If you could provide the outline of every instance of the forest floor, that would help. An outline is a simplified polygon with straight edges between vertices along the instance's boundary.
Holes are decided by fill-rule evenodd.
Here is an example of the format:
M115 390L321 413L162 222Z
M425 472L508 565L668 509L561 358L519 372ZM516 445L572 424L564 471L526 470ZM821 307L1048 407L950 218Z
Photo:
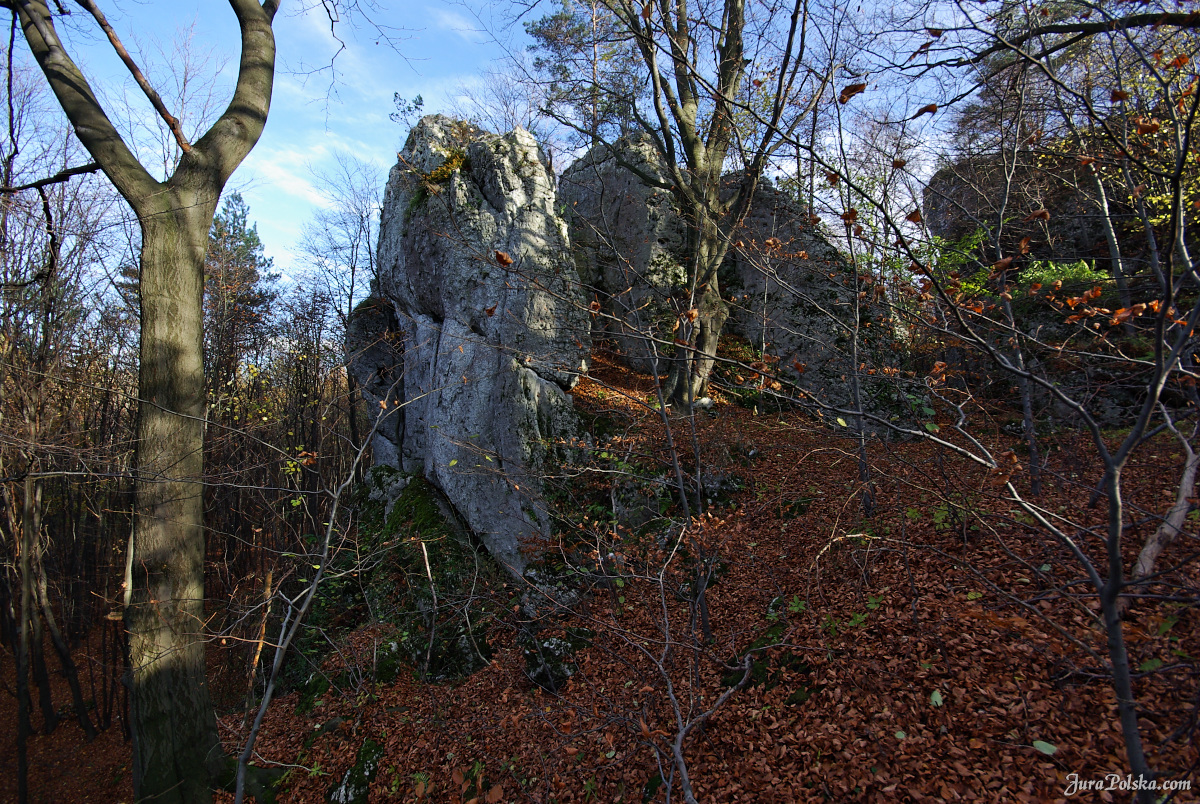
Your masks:
M676 538L678 560L667 543L627 556L622 584L599 589L554 622L557 629L586 628L592 637L574 656L579 671L553 695L528 681L519 637L525 610L512 604L515 587L490 589L508 619L491 633L492 664L457 682L426 684L403 672L395 682L328 694L304 712L296 692L275 699L256 747L261 761L293 765L281 789L281 802L325 802L369 739L382 748L370 802L644 802L682 799L671 747L682 727L694 724L682 746L690 782L700 802L815 802L1066 801L1070 774L1095 781L1128 768L1093 602L1066 547L1039 533L981 469L922 442L868 442L875 511L865 519L855 444L800 413L753 410L719 398L713 412L696 415L694 439L687 417L673 417L673 435L687 454L696 443L710 465L738 486ZM1167 778L1193 780L1200 753L1196 741L1200 612L1192 605L1139 602L1125 624L1149 762ZM84 746L75 725L65 722L52 736L32 738L34 801L129 801L128 748L115 725L94 744ZM603 448L670 466L664 427L648 383L602 361L575 391L577 407L616 423ZM1041 507L1092 524L1102 521L1105 507L1087 508L1100 472L1081 433L1067 430L1050 437ZM1172 497L1181 457L1170 439L1159 437L1127 471L1129 563ZM701 552L717 559L719 581L706 591L713 639L692 641L692 611L668 586L687 554L694 561ZM367 625L345 637L343 656L368 655L390 636L385 626ZM979 410L978 436L999 452L1017 445L998 422ZM0 734L0 776L14 779L13 733ZM742 674L731 667L754 647L755 667L743 688L721 697ZM231 750L245 734L240 713L219 720ZM1128 801L1128 792L1079 793L1072 800ZM0 719L12 724L11 695L0 696ZM1191 547L1179 544L1159 560L1166 567ZM57 788L48 780L57 775L79 781ZM1173 578L1194 590L1200 578ZM603 549L604 524L596 527L597 548ZM6 782L0 801L16 800ZM1197 801L1196 789L1174 800ZM3 675L11 689L10 659Z

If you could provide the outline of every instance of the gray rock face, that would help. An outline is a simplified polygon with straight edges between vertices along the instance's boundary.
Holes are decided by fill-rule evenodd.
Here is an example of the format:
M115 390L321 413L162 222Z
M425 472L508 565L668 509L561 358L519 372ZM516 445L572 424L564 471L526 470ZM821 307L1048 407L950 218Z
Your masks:
M758 349L780 358L780 370L798 378L799 385L825 403L850 408L851 396L846 376L851 367L849 351L854 317L854 294L842 283L853 281L848 267L838 252L791 199L772 187L759 188L752 206L736 238L743 246L731 249L723 279L732 308L729 326ZM862 310L865 322L871 320L868 311ZM862 334L870 337L869 326Z
M385 445L375 459L424 476L443 492L497 560L518 574L527 565L522 544L549 535L549 517L541 500L539 476L550 462L565 455L564 441L575 434L575 419L568 390L576 382L590 348L589 317L571 256L565 223L557 215L555 186L532 135L520 129L500 137L442 116L429 116L414 128L388 180L380 226L378 300L394 309L394 335L373 339L392 343L391 354L402 375L395 388L397 423L387 427L384 439L396 438L394 459ZM369 394L379 395L381 386L363 383ZM371 368L355 365L356 377ZM372 317L376 331L386 321Z
M631 138L616 143L619 159L605 145L597 145L571 165L560 179L559 192L570 223L570 233L580 279L611 318L598 319L621 352L623 361L637 371L653 372L655 351L646 334L670 342L676 315L669 302L671 295L686 292L688 274L685 267L686 227L676 212L669 192L647 185L634 171L619 162L631 164L658 180L664 176L652 145L647 139Z
M1030 258L1062 261L1095 260L1100 267L1108 265L1110 257L1105 236L1104 219L1092 178L1075 160L1046 169L1023 158L1015 167L1000 158L978 156L958 161L937 171L923 190L922 211L932 234L956 242L982 228L994 228L1001 217L1006 218L999 243L1005 254L1019 252L1019 240L1028 236ZM1127 260L1137 252L1129 250L1141 237L1128 237L1130 227L1141 229L1135 210L1126 203L1127 189L1106 184L1105 192L1112 222L1125 243L1123 249ZM1042 208L1051 210L1049 221L1022 221L1027 213ZM987 261L994 259L989 249Z
M356 307L348 322L346 335L347 366L368 405L371 417L380 417L371 440L375 464L398 466L399 452L403 437L403 416L399 404L403 396L402 336L391 304L376 296L370 296Z
M798 205L783 193L765 184L759 188L749 214L733 238L742 245L731 249L720 275L723 296L730 301L731 313L725 331L743 336L751 345L779 359L779 368L798 378L801 386L824 402L849 408L850 339L854 317L854 292L846 286L853 278L844 260ZM675 317L668 302L673 292L681 296L686 287L685 253L686 228L667 191L648 186L628 164L655 178L664 175L650 142L637 138L618 141L612 150L600 144L569 168L560 180L560 196L565 203L580 278L612 316L607 329L621 350L624 363L639 371L653 370L644 332L669 342ZM860 343L880 340L887 328L874 322L863 329ZM867 389L866 408L879 408L868 397L886 389ZM864 304L864 323L873 320Z

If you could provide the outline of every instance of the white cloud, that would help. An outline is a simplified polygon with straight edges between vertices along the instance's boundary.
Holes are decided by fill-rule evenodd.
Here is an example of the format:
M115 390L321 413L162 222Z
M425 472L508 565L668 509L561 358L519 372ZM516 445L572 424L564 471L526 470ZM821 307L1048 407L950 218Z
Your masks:
M481 30L478 24L459 12L442 8L428 8L428 13L435 27L452 32L468 42L474 44L482 44L490 40L486 32Z

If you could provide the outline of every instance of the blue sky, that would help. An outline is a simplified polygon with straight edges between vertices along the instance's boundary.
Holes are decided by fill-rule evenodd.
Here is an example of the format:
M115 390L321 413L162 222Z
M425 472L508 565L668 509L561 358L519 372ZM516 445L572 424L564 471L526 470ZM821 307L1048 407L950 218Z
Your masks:
M471 82L503 53L465 5L443 2L384 2L372 21L392 28L393 48L362 20L341 23L336 30L347 46L327 69L338 46L331 34L328 18L314 0L283 0L275 25L278 53L276 83L271 111L263 137L227 187L244 195L267 252L286 276L301 267L294 248L304 225L325 200L314 182L314 171L329 170L340 152L376 165L382 180L393 163L407 131L389 119L395 92L406 98L423 95L426 112L442 111L463 84ZM223 61L215 92L225 100L235 75L239 40L236 20L228 4L222 0L113 0L101 3L111 23L141 63L150 80L167 99L174 78L169 63L172 44L190 32L193 52L209 54L208 75ZM84 28L80 19L79 31L63 30L70 49L104 97L121 95L142 106L134 114L152 115L150 108L128 85L127 75L106 44Z

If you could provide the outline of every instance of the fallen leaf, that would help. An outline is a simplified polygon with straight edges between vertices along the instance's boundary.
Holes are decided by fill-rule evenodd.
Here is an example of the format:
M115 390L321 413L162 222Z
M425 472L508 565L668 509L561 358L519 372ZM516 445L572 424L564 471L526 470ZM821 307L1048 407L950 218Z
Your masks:
M510 255L502 251L496 250L494 255L496 260L501 267L506 267L513 264L514 261Z

